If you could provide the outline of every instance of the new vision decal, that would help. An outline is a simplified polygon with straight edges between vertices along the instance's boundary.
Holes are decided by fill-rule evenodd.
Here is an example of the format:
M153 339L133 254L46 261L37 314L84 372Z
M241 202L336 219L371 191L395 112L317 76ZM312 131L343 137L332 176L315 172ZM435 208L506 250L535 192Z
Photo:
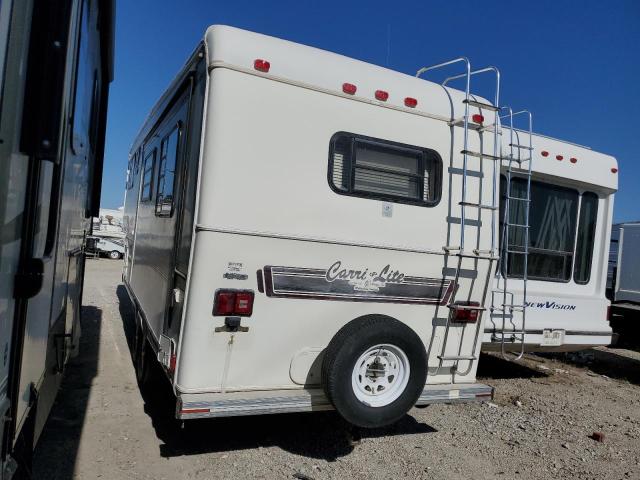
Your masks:
M443 304L447 302L453 287L451 280L410 276L388 264L377 267L364 266L356 267L346 265L341 261L337 261L325 269L276 266L264 266L267 296L280 297L297 297L338 300L432 304L439 303Z
M571 311L576 310L576 305L566 304L560 304L553 301L545 301L541 302L537 301L528 301L525 306L532 308L548 309L557 310L569 310Z

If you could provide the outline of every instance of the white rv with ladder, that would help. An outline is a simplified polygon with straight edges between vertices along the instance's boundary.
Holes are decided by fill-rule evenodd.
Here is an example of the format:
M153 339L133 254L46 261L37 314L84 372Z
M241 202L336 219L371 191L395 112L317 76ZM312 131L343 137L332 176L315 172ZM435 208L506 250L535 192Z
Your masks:
M124 214L126 249L123 279L136 311L135 363L139 382L145 384L151 361L159 360L173 386L178 419L336 409L348 422L367 427L392 424L416 404L489 400L493 388L476 382L475 374L488 314L500 314L494 300L497 264L500 257L500 180L505 132L518 136L515 129L500 127L499 95L500 75L495 67L473 70L465 57L420 69L417 76L431 78L452 71L444 86L325 51L225 26L213 26L154 108L134 142L129 161ZM495 77L492 102L472 94L471 82L478 74ZM450 89L448 82L463 80L463 90ZM502 296L501 312L513 308Z

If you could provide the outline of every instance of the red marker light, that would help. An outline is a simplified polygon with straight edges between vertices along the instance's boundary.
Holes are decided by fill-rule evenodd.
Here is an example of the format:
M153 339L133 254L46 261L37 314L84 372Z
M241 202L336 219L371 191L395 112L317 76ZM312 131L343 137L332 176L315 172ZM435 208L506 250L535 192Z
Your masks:
M358 88L354 85L350 83L343 83L342 88L343 92L350 95L354 95L356 93L357 89Z
M270 68L270 62L267 61L262 59L256 59L254 62L254 69L255 69L262 72L268 72Z
M547 151L541 151L541 155L544 157L548 157L549 156L549 152Z
M406 106L410 108L414 108L416 107L418 102L417 99L410 97L406 97L404 100L405 107Z
M483 115L479 114L475 114L473 115L472 116L472 121L475 123L481 124L484 122L484 118Z
M556 155L556 159L559 161L562 161L563 160L563 156L561 155Z
M618 168L612 167L611 170L611 172L615 174L616 173L618 172Z
M573 157L571 157L570 160L570 162L574 164L577 163L577 158Z
M376 90L375 93L375 98L380 101L387 101L388 97L389 97L389 93L385 91L381 90Z

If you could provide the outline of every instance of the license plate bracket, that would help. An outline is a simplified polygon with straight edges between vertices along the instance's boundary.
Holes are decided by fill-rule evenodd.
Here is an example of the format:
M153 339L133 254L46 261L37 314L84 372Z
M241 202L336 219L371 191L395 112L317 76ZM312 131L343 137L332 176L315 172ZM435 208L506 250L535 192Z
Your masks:
M559 346L563 345L564 341L565 334L565 330L561 329L543 329L543 337L541 345L544 346Z

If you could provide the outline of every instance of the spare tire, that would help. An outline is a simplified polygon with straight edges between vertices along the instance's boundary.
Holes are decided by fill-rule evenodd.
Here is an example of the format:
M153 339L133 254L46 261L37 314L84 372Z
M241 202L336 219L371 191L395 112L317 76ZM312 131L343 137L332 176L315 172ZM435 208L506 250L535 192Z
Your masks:
M367 315L351 321L338 331L326 349L322 366L322 383L326 395L340 415L349 422L359 427L374 428L394 423L404 416L416 403L425 386L427 371L427 355L423 343L415 332L405 324L392 318L381 315Z

